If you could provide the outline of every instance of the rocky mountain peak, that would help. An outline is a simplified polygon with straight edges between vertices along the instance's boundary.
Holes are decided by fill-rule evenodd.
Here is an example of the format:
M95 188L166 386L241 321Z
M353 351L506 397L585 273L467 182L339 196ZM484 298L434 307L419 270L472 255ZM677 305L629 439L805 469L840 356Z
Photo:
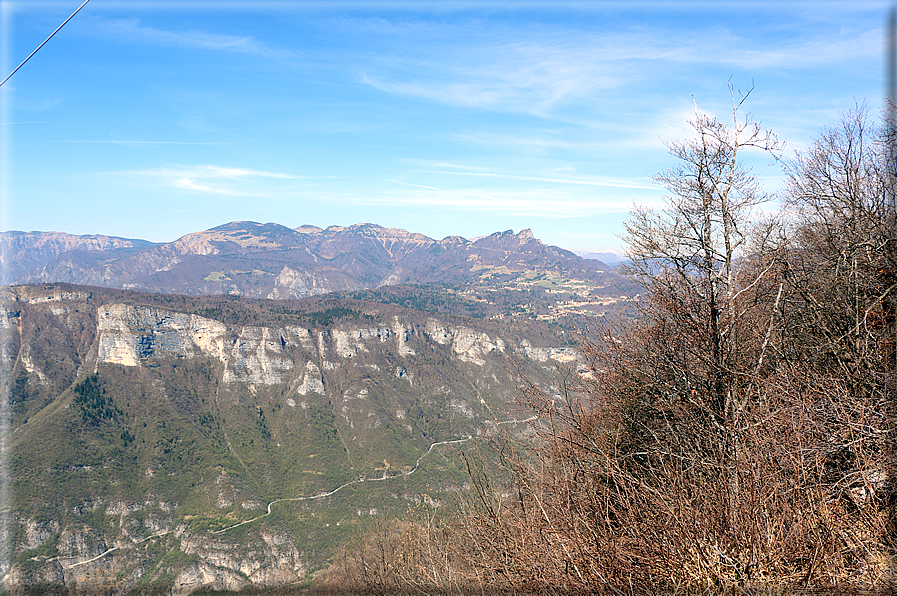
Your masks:
M295 230L274 222L261 223L252 221L233 221L233 222L212 228L206 232L215 232L233 235L276 236L284 236L291 237L295 234Z
M438 245L443 248L447 248L470 243L470 241L460 236L454 235L450 235L437 242Z
M251 221L236 220L209 229L208 232L235 232L246 231L247 229L256 228L263 225L257 222Z
M240 252L266 250L298 245L302 244L302 240L294 230L280 224L269 222L264 224L251 221L234 221L211 229L186 235L170 244L176 253L200 255L225 254Z
M86 259L89 252L91 258L104 254L115 254L119 256L154 246L154 242L103 235L75 235L62 232L16 231L0 232L0 264L2 268L0 275L0 283L12 283L31 271L42 267L59 255L66 253L73 255L73 259Z
M520 246L534 242L543 247L542 242L536 239L530 228L526 228L515 235L512 229L501 232L497 232L485 237L478 239L474 244L478 246L504 250L515 250Z
M355 224L344 229L343 231L368 237L380 238L389 229L379 225L370 223L358 223L360 224Z

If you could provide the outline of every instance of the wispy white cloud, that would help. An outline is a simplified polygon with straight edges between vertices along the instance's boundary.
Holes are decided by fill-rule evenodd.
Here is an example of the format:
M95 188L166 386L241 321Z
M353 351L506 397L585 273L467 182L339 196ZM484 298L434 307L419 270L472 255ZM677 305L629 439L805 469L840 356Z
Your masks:
M445 47L449 55L415 61L394 56L379 60L360 75L362 82L386 93L420 98L453 105L544 114L558 104L583 99L597 90L616 87L625 76L606 67L606 63L586 61L581 49L573 47L554 47L547 45L516 43L493 43L483 47Z
M431 168L447 168L472 171L484 171L488 169L480 166L473 166L453 163L439 162L420 162L423 164ZM411 162L416 160L407 160Z
M460 176L470 176L496 178L511 180L524 181L546 182L560 184L636 189L654 190L657 186L636 180L615 178L603 176L584 178L573 178L551 177L517 175L486 172L462 172L443 170L432 170L426 172L433 174L446 174Z
M300 177L295 175L283 173L239 168L231 168L215 166L201 166L198 171L206 172L211 176L218 176L230 178L261 177L294 179Z
M262 179L307 179L311 177L269 171L208 165L178 167L115 172L119 175L159 181L163 184L184 190L234 196L259 197L268 197L272 191L279 191L279 189L269 189Z
M350 195L336 195L326 198L330 204L362 204L367 207L430 209L487 214L505 217L510 216L560 218L576 218L604 214L629 212L634 202L655 207L662 206L661 194L658 190L633 194L627 189L610 191L597 196L589 192L568 192L554 188L530 188L526 189L469 187L461 189L427 188L423 190L408 189L371 192L356 196Z
M472 165L460 163L414 158L401 158L399 161L413 169L418 170L451 169L450 170L477 172L488 172L492 170L488 167L479 165Z
M142 25L138 18L121 19L111 19L94 17L88 20L96 32L131 41L181 47L249 54L261 56L286 58L294 55L291 51L273 48L251 36L241 36L221 34L198 30L173 31Z
M182 177L216 179L224 178L229 179L238 179L254 177L292 179L305 177L290 174L243 168L238 168L209 165L201 165L199 166L190 166L179 168L168 168L132 171L122 173L148 175L156 175L166 177Z
M617 140L620 145L624 145L630 149L650 149L665 150L664 144L671 141L695 137L695 130L690 123L696 119L696 107L693 98L681 98L657 109L649 117L649 126L643 121L637 125L633 124L627 135ZM698 105L697 114L715 116Z
M689 56L690 61L710 63L715 62L748 69L762 69L775 68L792 70L828 64L847 64L863 59L878 59L881 51L881 30L866 30L846 31L840 36L798 38L784 43L771 43L766 46L758 48L748 40L729 34L723 33L697 46ZM725 52L727 45L733 51Z
M562 149L580 152L592 151L603 148L609 143L619 144L619 132L612 141L605 140L599 137L595 140L583 141L573 137L573 135L553 134L536 134L531 131L525 131L529 134L514 134L486 131L477 131L470 133L461 133L454 135L453 139L465 142L478 144L524 148L528 150L541 152L553 149Z
M388 179L385 181L395 184L407 186L427 189L432 190L441 190L437 188L430 186L402 182Z
M561 108L596 101L613 91L665 80L677 69L707 68L792 71L824 65L848 65L861 60L877 58L880 51L880 31L843 29L839 35L814 35L806 29L787 36L765 37L762 43L723 27L684 31L656 26L610 32L590 31L553 31L548 27L526 31L497 29L466 31L459 28L455 40L443 33L435 37L397 30L401 52L376 54L360 68L360 81L388 94L420 98L444 104L541 115L554 114Z
M178 178L174 180L174 186L183 189L218 194L222 194L234 196L245 196L246 193L238 191L218 185L198 184L195 179L187 178Z

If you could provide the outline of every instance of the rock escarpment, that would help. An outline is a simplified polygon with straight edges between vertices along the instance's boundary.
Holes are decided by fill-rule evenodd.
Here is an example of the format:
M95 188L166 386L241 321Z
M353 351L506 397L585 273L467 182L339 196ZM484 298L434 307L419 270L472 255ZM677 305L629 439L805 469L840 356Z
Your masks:
M111 304L98 308L98 349L97 363L108 363L126 366L139 366L143 361L158 357L178 356L190 358L203 356L215 359L224 366L223 382L277 385L288 381L297 364L285 354L288 349L314 350L312 330L296 326L272 327L246 326L230 328L217 321L193 314L181 313L149 307ZM321 358L350 359L362 352L376 351L388 343L399 356L412 356L416 353L409 343L412 338L449 346L452 354L462 361L480 366L485 365L484 357L493 352L505 353L505 342L500 338L493 339L487 334L465 326L453 326L429 317L423 325L400 320L395 316L390 324L373 327L336 327L330 330L327 343L320 346L316 354ZM319 368L309 360L302 384L308 386L310 368L312 385Z

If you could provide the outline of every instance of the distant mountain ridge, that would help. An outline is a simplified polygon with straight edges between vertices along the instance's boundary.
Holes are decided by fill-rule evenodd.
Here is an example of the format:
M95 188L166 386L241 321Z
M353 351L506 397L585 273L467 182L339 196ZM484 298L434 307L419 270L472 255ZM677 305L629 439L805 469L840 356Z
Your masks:
M610 266L615 266L623 262L624 258L619 254L612 252L593 252L575 251L577 254L585 259L598 260Z
M0 258L7 272L5 283L45 283L62 282L164 293L196 295L234 294L257 298L290 299L336 291L348 291L400 284L468 284L491 280L509 281L533 270L597 282L608 275L609 267L600 261L583 259L572 252L540 242L530 230L497 232L472 242L457 235L435 240L421 234L368 223L322 228L306 225L293 229L279 224L235 221L161 244L103 236L76 236L54 232L0 232Z
M62 254L69 252L116 254L121 255L151 247L157 244L143 240L101 235L75 235L61 232L21 231L0 232L0 283L8 284L15 281L32 270L43 267L47 263Z

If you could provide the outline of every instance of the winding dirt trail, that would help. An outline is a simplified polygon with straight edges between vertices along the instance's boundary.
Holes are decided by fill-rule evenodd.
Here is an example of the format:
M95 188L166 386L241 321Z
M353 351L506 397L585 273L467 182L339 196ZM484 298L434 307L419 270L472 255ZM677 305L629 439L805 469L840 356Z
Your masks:
M277 499L268 503L266 513L256 517L210 533L215 534L220 534L240 526L248 524L263 518L271 514L273 505L283 502L308 501L324 498L332 495L343 489L356 484L361 484L367 482L379 482L397 478L410 476L419 469L420 463L424 457L431 453L434 447L441 445L462 443L471 440L473 437L469 435L460 439L437 442L432 443L426 452L419 457L411 470L397 474L386 476L370 478L364 477L344 483L344 484L330 491L310 496Z
M211 534L221 534L237 527L248 524L263 518L271 514L273 505L284 502L309 501L328 497L347 487L368 482L380 482L397 478L410 476L417 471L423 458L430 454L435 447L441 445L462 443L471 440L472 436L468 435L463 438L432 443L426 452L417 458L415 465L411 470L394 475L370 478L364 477L350 481L330 491L310 496L277 499L268 503L266 513L256 517L213 532ZM538 420L538 415L522 420L515 419L493 423L497 425L526 423Z
M442 445L463 443L474 439L470 434L462 438L437 442L432 443L426 451L418 457L413 468L409 471L387 476L367 478L363 477L347 482L329 491L313 495L297 497L277 499L268 503L266 513L251 519L240 522L222 529L211 532L211 534L221 534L238 527L254 522L271 514L273 505L284 502L310 501L328 497L350 486L367 482L381 482L397 478L407 477L413 474L419 469L421 461L438 446ZM104 552L89 559L64 566L67 570L93 562L102 558L117 550L138 545L151 539L171 534L173 530L151 535L124 547L117 546L108 549ZM500 425L531 422L538 419L537 415L524 420L513 419L501 422L492 422L496 425Z
M87 564L102 558L111 553L123 547L113 547L90 559L65 566L66 569L70 569ZM171 533L172 529L168 531L152 535L135 542L134 546L153 538L164 536ZM48 562L54 560L49 558ZM132 545L128 545L129 549Z
M234 528L254 522L271 514L273 505L283 502L296 501L306 501L324 498L332 495L343 489L356 484L389 480L395 478L410 476L419 469L420 463L434 448L440 445L461 443L471 440L472 436L468 435L460 439L437 442L432 443L428 449L417 459L414 467L409 471L393 475L374 478L363 477L346 483L330 491L308 496L278 499L268 503L266 513L256 517L213 532L211 534L221 534ZM142 539L126 547L112 547L100 554L86 560L64 566L66 569L72 569L98 560L117 550L138 545L148 540L170 534L172 530L155 534Z

